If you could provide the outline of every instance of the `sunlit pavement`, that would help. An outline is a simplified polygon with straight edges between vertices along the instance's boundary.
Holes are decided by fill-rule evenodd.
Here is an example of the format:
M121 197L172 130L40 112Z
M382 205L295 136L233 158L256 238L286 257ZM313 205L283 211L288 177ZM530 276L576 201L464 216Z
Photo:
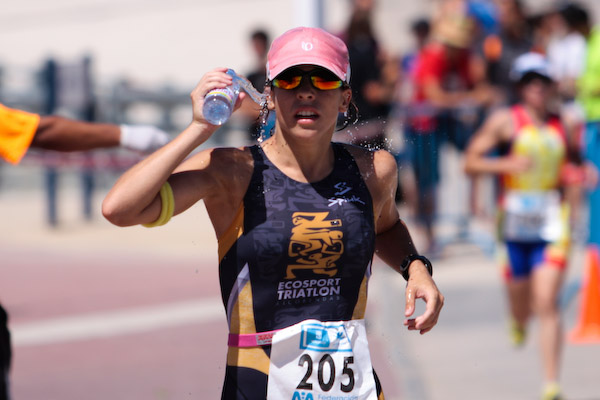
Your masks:
M2 248L3 263L8 252L8 266L3 266L0 288L5 306L10 312L15 354L13 374L13 391L16 399L140 399L219 398L224 359L226 328L216 282L216 274L205 271L208 267L201 257L195 262L182 260L178 257L137 257L99 256L90 253L42 252L22 256Z
M92 222L80 221L78 191L66 190L61 198L60 225L56 230L44 227L42 191L0 192L0 217L4 224L0 236L0 297L10 315L14 338L13 391L15 400L146 399L214 399L220 397L226 348L226 324L219 294L216 261L216 240L201 204L161 228L116 228L97 215ZM531 327L528 342L519 350L511 348L506 330L504 297L496 263L475 245L458 241L442 250L442 257L434 262L436 280L447 301L437 327L425 336L404 329L404 280L376 260L369 294L368 329L374 365L388 399L446 400L461 399L537 399L541 382L535 323ZM600 400L600 383L597 366L600 359L600 345L575 345L566 343L563 364L563 386L568 400ZM569 283L581 278L583 248L576 247L568 279ZM564 311L567 332L574 327L580 296L573 296ZM452 239L453 228L451 223L440 232ZM98 193L98 209L103 193Z
M12 375L12 391L15 399L149 399L220 398L226 347L226 323L219 293L214 236L200 208L191 210L188 222L175 218L171 227L154 230L136 227L124 229L111 226L98 215L92 222L80 222L78 196L67 191L60 209L61 225L55 230L44 226L41 192L0 193L0 206L3 228L0 238L0 297L10 316L10 326L13 333L14 355ZM194 225L195 235L180 226L189 222Z

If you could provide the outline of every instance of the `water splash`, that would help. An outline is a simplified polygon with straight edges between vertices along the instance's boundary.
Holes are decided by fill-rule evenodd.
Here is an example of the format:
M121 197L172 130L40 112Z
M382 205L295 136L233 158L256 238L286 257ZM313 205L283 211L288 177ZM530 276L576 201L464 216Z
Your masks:
M270 118L270 114L267 107L267 93L260 93L252 84L249 80L244 77L239 75L234 70L230 69L226 72L232 76L234 80L239 84L240 88L246 92L254 102L255 102L260 106L261 110L259 116L259 122L261 129L257 139L258 143L261 143L271 135L271 125L274 121Z
M261 106L261 110L259 115L259 119L260 131L257 140L259 144L263 142L267 137L267 123L269 112L268 107L267 109L267 104L266 102Z
M275 126L275 113L268 110L266 101L262 107L259 116L260 131L257 140L260 143L272 136L273 131Z
M240 88L244 90L252 99L254 101L262 107L264 102L266 104L266 95L261 93L253 86L251 82L244 77L239 76L234 70L230 69L226 72L232 76L235 81L240 85Z

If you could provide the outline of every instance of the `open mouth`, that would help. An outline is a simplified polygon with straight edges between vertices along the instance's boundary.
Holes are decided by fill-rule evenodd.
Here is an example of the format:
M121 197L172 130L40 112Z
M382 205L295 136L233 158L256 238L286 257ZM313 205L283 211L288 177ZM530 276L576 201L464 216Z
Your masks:
M295 117L298 119L314 119L318 118L318 114L315 112L307 110L303 110L296 113Z

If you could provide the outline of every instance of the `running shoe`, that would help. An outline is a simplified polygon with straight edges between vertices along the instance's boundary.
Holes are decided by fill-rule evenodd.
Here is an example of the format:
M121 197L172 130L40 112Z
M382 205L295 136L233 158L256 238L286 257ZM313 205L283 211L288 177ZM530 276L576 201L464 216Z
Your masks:
M549 383L545 385L543 390L541 399L544 400L561 400L563 399L561 393L560 387L558 383L552 382L554 383Z
M510 323L510 338L511 342L515 347L519 347L523 345L525 341L526 337L526 329L520 325L513 319Z

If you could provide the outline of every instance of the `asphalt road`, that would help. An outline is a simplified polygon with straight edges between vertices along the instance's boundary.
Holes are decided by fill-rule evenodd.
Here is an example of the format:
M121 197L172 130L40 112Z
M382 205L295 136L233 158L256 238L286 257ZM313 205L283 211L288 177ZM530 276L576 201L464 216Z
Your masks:
M226 323L218 289L216 262L216 240L201 204L161 228L115 228L98 216L88 223L80 220L78 192L67 190L61 193L60 225L56 230L45 227L42 192L36 191L0 191L0 299L9 312L14 339L13 392L15 400L148 399L219 399L226 351ZM387 267L376 261L370 289L367 321L373 361L388 399L444 400L465 399L537 399L541 383L535 320L525 347L519 350L511 348L506 330L504 295L496 263L477 246L460 239L451 223L439 230L451 245L445 247L441 258L434 262L436 280L447 301L437 327L423 337L402 327L404 303L404 281ZM562 379L567 400L600 400L600 344L580 345L565 342ZM582 275L584 247L578 246L574 251L567 285L573 287ZM566 334L578 318L579 296L575 290L564 308ZM475 223L469 237L486 238L487 227ZM98 193L98 206L103 195Z

